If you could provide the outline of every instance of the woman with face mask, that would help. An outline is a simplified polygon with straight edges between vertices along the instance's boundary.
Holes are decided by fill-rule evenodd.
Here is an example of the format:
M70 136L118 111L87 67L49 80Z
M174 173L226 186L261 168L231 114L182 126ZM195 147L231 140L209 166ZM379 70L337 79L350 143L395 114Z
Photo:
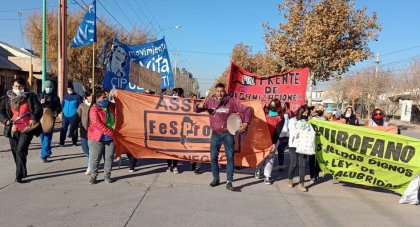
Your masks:
M0 100L0 120L5 126L5 132L4 136L9 138L9 140L16 167L16 175L15 182L19 183L23 182L23 178L27 177L27 170L26 165L29 146L34 135L39 136L42 131L41 125L39 123L43 113L42 107L36 95L31 92L25 92L26 81L22 78L17 78L12 81L12 89L8 91Z
M40 95L40 103L47 114L48 108L52 111L53 115L53 119L51 123L52 127L49 132L45 131L45 127L43 126L44 130L40 137L42 146L41 150L41 154L40 154L42 162L46 163L48 158L52 155L51 141L52 141L54 126L55 118L60 114L62 110L60 100L54 91L54 87L51 81L47 80L44 84L45 89ZM46 119L46 113L43 119Z
M275 133L282 129L284 124L283 116L281 113L281 103L279 99L273 99L268 106L268 112L266 116L267 123L274 147L277 146L277 142L279 138L279 134ZM272 170L274 163L275 153L276 149L273 149L273 152L271 152L261 166L264 166L264 183L270 185L272 184L271 176ZM257 166L255 176L259 179L261 174L260 166Z
M299 127L300 128L308 127L312 127L308 122L309 117L311 113L311 111L309 107L305 105L300 107L297 112L295 117L291 118L288 123L289 131L289 144L290 160L290 164L288 174L288 182L287 186L292 189L293 185L293 179L295 170L299 165L299 181L298 190L305 192L308 191L304 185L305 171L305 155L303 154L296 153L296 148L301 145L295 142L295 138L297 135Z
M104 174L105 172L104 180L108 183L112 183L112 179L110 178L113 160L114 159L115 147L113 139L115 126L115 106L109 102L106 91L99 90L94 92L95 102L91 107L89 113L88 142L89 150L91 157L91 177L89 183L92 184L96 184L96 180L98 173L99 164L103 155L104 159Z
M348 107L347 107L344 113L344 119L346 120L346 124L357 126L359 126L359 121L356 116L352 107L350 106Z
M381 109L377 108L378 109L373 110L372 115L370 120L369 118L368 126L387 126L390 124L384 120L384 113Z

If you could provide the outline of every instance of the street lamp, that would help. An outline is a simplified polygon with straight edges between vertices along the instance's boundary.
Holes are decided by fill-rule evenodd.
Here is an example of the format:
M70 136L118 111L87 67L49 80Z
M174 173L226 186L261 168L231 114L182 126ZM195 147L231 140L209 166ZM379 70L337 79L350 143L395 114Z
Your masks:
M181 25L177 25L170 27L161 29L156 32L156 36L160 33L167 30L173 29L177 29L181 28Z

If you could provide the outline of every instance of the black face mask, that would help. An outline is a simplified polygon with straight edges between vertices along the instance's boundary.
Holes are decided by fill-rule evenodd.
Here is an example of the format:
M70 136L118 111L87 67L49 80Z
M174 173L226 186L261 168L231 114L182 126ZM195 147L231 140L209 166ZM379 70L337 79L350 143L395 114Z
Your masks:
M323 115L324 111L322 110L317 110L316 112L319 117Z
M301 120L308 120L308 116L306 115L302 115L301 118Z

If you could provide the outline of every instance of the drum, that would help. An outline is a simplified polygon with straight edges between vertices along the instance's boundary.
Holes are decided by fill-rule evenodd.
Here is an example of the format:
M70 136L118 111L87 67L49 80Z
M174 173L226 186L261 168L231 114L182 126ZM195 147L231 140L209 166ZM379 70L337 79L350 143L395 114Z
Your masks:
M235 113L233 113L228 117L227 122L227 128L230 134L235 135L240 128L242 124L242 121L239 114Z
M43 115L40 121L41 125L42 125L43 133L49 133L53 129L54 123L54 114L51 108L44 108L43 111Z

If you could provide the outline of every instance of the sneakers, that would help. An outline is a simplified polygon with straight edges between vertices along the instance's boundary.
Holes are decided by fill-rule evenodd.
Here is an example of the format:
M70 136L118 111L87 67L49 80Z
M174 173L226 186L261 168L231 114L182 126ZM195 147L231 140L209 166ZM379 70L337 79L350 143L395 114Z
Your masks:
M291 179L289 179L287 185L288 188L293 188L293 180Z
M169 168L165 171L168 172L173 172L173 168L171 167L167 167Z
M199 175L200 173L200 169L198 168L197 167L194 171L195 176L196 175Z
M310 182L308 183L313 184L315 184L316 183L316 179L315 178L311 178Z
M267 178L264 178L264 183L267 185L271 185L273 183L269 177L265 177Z
M177 174L181 173L179 172L177 167L174 167L173 169L173 173Z
M111 176L105 176L104 179L105 182L109 183L113 183L113 180L109 177Z
M135 171L134 169L131 169L127 172L132 173L136 172Z
M61 146L65 146L64 141L63 143L61 142L58 144Z
M85 175L90 175L91 174L91 170L89 169L87 169L85 173Z
M211 187L215 187L219 185L220 183L220 181L215 179L213 179L213 180L210 184Z
M41 159L42 164L43 163L47 163L48 162L47 158L43 158L45 159Z
M227 182L226 187L227 190L233 191L234 189L232 183L233 182Z
M256 179L261 179L262 178L261 174L261 170L260 169L256 169L255 174L254 175Z
M96 177L91 177L89 183L90 184L96 184L97 182Z
M303 192L307 192L308 191L306 187L305 188L304 183L299 183L298 187L298 191L299 190Z

